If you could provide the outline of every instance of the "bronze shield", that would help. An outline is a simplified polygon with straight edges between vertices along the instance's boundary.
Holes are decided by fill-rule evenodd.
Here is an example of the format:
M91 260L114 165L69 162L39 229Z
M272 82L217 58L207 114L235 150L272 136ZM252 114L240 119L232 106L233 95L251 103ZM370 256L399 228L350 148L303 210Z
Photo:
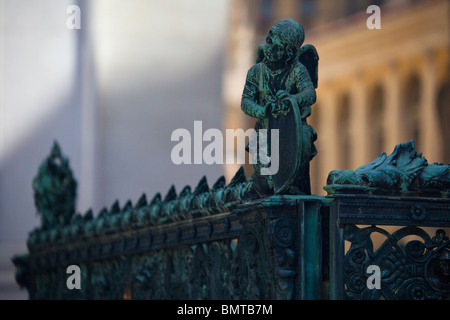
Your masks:
M281 194L286 192L290 186L294 185L299 174L300 168L302 164L302 143L303 127L300 111L296 103L292 103L289 113L285 116L273 117L271 113L269 116L269 133L273 129L279 129L279 169L277 173L272 176L273 185L275 194ZM273 160L274 155L271 156Z

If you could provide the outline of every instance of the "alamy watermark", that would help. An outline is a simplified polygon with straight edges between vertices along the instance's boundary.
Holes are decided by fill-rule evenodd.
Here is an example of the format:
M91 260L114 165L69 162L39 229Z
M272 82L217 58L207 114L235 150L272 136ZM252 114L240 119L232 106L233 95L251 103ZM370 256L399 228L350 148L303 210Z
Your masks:
M371 30L376 29L381 29L381 10L379 6L375 5L371 5L367 8L366 12L367 14L371 14L368 18L366 22L366 24L367 28Z
M81 8L77 5L71 5L67 7L66 12L69 15L66 20L66 25L68 29L73 30L77 29L77 30L81 29ZM368 14L372 14L368 18L366 22L367 28L371 30L376 29L381 29L381 10L379 6L375 5L371 5L367 7L366 12Z
M69 15L66 20L66 25L68 29L73 30L77 29L77 30L81 29L81 10L79 6L75 5L71 5L67 7L66 12Z
M366 268L366 273L371 274L368 278L366 282L366 285L369 290L377 289L381 289L381 271L379 266L375 265L369 265L367 269Z
M236 164L245 164L246 144L246 137L249 141L248 145L249 157L249 163L254 164L258 163L262 164L260 175L273 175L277 173L279 168L279 129L271 129L270 132L266 129L261 129L257 131L254 129L249 129L245 131L242 129L226 129L225 140L221 130L213 128L208 129L203 132L203 126L202 121L194 121L194 130L192 136L189 130L182 128L175 129L171 135L171 141L179 142L172 148L171 155L171 159L173 163L177 165L186 164L200 164L204 163L209 165L216 164ZM268 134L270 133L270 151L269 153ZM209 142L204 148L203 147L203 142ZM224 153L224 144L225 146L225 156Z
M67 278L66 283L66 287L70 290L76 289L79 290L81 289L81 271L79 266L77 265L71 265L67 267L66 272L68 274L72 274Z

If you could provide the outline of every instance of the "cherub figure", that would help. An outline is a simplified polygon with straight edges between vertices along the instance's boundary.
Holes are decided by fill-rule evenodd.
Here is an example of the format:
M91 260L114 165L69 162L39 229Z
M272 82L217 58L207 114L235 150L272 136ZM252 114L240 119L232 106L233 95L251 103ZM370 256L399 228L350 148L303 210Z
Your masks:
M271 28L264 44L258 47L256 64L249 69L241 101L241 109L248 115L258 119L254 130L258 133L260 129L279 129L280 135L279 149L280 171L275 175L264 176L260 174L260 170L263 165L260 160L254 165L255 171L252 179L257 191L260 195L288 193L295 194L310 194L309 171L309 162L317 153L313 143L316 139L316 134L313 128L308 125L306 119L311 113L311 105L316 102L317 73L318 57L317 52L312 45L302 46L304 39L304 31L302 26L292 19L286 19L278 22Z

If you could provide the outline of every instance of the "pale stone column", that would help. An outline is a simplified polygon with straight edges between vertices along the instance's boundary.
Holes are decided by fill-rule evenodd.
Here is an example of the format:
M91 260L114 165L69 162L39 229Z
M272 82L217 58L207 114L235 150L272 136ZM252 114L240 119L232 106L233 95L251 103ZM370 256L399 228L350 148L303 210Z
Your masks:
M226 129L236 129L240 128L245 130L250 126L251 118L245 115L241 109L241 99L248 69L255 63L256 56L255 35L255 24L251 17L255 3L247 3L243 1L234 0L231 6L230 23L231 28L229 33L225 64L226 66L223 77L223 95L224 113L223 128L224 134ZM224 164L224 174L227 181L229 182L241 165L235 163L233 164ZM234 149L226 150L223 151L236 154Z
M276 19L279 20L288 18L292 18L294 19L296 18L299 11L298 10L297 6L301 6L301 1L293 0L285 0L281 1L277 1L275 2L276 8Z
M368 114L368 103L367 99L368 91L362 74L355 75L355 80L352 85L351 91L350 108L350 135L349 137L351 146L350 163L350 168L353 170L357 169L358 167L371 161L369 157L371 144L369 138L370 132Z
M405 124L401 120L401 84L399 72L397 64L393 62L389 63L384 86L386 94L385 95L385 104L386 116L383 118L386 122L384 128L384 146L383 151L389 154L393 151L395 146L406 141L401 141L401 126Z
M81 170L78 191L79 195L78 200L78 207L80 212L84 212L90 208L99 205L96 201L97 191L97 148L98 150L97 140L98 136L97 131L98 122L97 115L97 84L95 74L94 47L94 42L91 25L92 20L91 15L94 9L92 4L85 0L78 0L77 3L81 8L85 26L76 32L77 42L77 53L75 81L76 81L77 101L81 108Z
M5 118L6 109L5 102L5 88L6 84L5 73L5 58L4 60L5 52L5 19L4 15L5 9L4 10L5 3L2 1L0 1L0 36L1 34L0 41L0 165L2 164L4 155L5 153L4 149L5 137L5 122L4 124Z
M324 24L337 18L343 16L344 0L336 0L332 1L326 0L315 0L314 3L317 9L318 14L317 16L315 25Z
M321 165L319 177L319 181L325 185L328 174L331 170L339 169L339 145L337 119L337 102L336 93L331 86L322 85L320 90L318 90L318 101L320 104L321 112L318 129L318 139L315 144L318 151L317 157L320 157L320 165Z
M423 153L424 156L430 163L437 162L442 158L441 137L439 131L439 122L437 108L437 95L436 88L437 86L435 65L431 51L424 54L424 63L421 72L422 95L421 96L419 116L420 114L420 124L421 128L420 133L420 141L424 141L421 145L421 150L416 150Z

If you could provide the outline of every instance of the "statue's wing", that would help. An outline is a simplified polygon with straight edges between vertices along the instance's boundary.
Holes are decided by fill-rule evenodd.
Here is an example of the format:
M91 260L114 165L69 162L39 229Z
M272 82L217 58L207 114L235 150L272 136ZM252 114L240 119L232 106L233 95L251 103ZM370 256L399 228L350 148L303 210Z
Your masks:
M317 88L318 84L318 63L319 57L316 49L313 45L309 44L306 44L300 48L298 55L299 60L307 69L310 75L312 81L315 88Z

